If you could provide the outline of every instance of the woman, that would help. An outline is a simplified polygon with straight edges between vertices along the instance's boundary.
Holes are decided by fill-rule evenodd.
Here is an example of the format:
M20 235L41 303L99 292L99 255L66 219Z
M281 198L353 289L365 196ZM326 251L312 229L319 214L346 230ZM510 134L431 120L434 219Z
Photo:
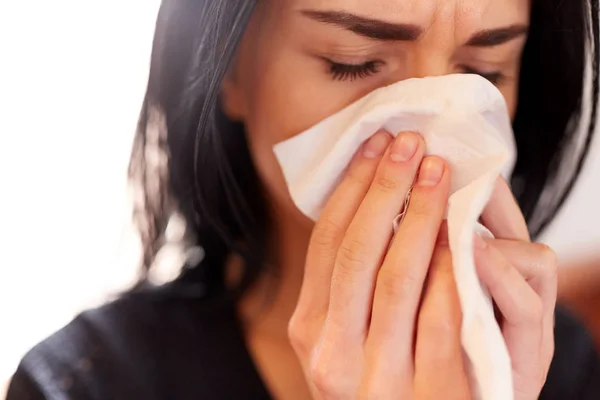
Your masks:
M142 111L131 171L141 191L138 216L146 248L144 260L147 274L166 239L164 232L174 211L185 218L189 249L204 248L205 257L191 257L178 280L156 288L144 281L135 290L103 308L87 312L27 354L13 380L8 399L264 399L350 399L357 398L464 399L472 397L460 349L460 314L442 222L450 173L443 159L423 156L425 145L418 135L406 131L393 140L387 132L377 132L360 151L314 227L292 204L272 151L273 145L300 132L379 87L408 78L455 73L477 73L495 83L504 96L513 119L519 155L512 183L518 205L505 182L500 182L482 218L498 239L476 242L477 268L482 281L490 287L512 362L515 399L585 399L599 396L600 365L586 332L563 312L556 311L556 259L546 247L531 243L529 233L537 234L547 225L568 194L585 155L593 131L597 98L598 16L597 1L573 0L393 0L325 1L321 0L237 1L163 0L156 29L149 85ZM405 220L390 246L388 227L416 179ZM592 61L592 94L583 90L587 53ZM161 151L168 155L167 169L162 168ZM592 99L592 112L583 105Z

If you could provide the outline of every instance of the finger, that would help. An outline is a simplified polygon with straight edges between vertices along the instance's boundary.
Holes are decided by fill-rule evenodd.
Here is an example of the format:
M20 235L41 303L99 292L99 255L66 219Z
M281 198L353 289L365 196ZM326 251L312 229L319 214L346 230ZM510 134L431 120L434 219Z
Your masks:
M297 313L304 313L304 317L309 318L324 315L329 305L331 278L334 264L338 249L347 229L370 186L382 156L392 140L392 136L388 132L379 131L368 142L363 145L351 163L342 181L332 194L314 227L307 253L306 266L304 273L303 283L298 303Z
M405 198L411 187L417 170L424 153L424 143L418 134L405 131L397 137L387 151L380 163L372 184L349 227L339 249L334 268L331 284L330 306L327 317L327 332L334 338L344 337L350 340L364 340L368 320L371 310L371 303L374 281L382 259L388 247L392 231L392 221L402 208Z
M515 388L529 388L534 392L539 389L538 385L543 384L543 373L545 373L545 365L543 344L544 334L544 307L540 298L519 272L502 254L498 249L483 240L476 240L475 258L478 273L482 282L488 289L503 317L502 330L511 358ZM534 397L540 393L528 393Z
M461 333L462 314L452 268L452 260L449 248L442 242L438 240L438 246L434 254L429 272L418 319L415 349L415 387L417 392L415 397L421 399L466 399L470 398L468 381L462 360Z
M557 261L556 254L547 246L543 244L522 242L510 240L492 239L485 239L485 241L499 251L506 259L525 279L542 300L545 314L553 315L555 307L557 294Z
M496 238L530 241L530 237L526 222L523 216L519 206L508 184L503 177L499 177L496 184L494 191L481 217L483 224L493 233Z
M556 255L549 247L543 244L521 242L508 240L486 239L486 241L501 252L508 262L514 266L517 270L525 279L540 298L543 304L544 344L547 361L550 362L553 354L554 346L553 334L554 330L554 311L556 306L557 296L557 283L558 263Z
M395 357L387 357L390 368L398 368L397 363L403 363L412 358L413 338L416 317L424 282L431 260L439 230L443 219L448 198L450 173L444 161L436 157L428 157L422 164L417 182L412 192L411 200L405 218L393 240L377 278L368 344L380 349L381 354L393 354Z

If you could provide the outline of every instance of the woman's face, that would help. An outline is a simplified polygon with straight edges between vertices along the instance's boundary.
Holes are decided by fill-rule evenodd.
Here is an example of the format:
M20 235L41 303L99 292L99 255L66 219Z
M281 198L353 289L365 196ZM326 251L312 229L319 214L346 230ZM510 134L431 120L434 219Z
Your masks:
M525 41L530 12L530 0L261 0L243 39L230 74L223 86L225 112L232 118L244 122L255 164L278 212L299 217L291 201L282 175L272 150L274 145L296 135L376 89L408 78L445 75L455 73L478 73L492 81L504 95L512 116L515 112L521 56Z

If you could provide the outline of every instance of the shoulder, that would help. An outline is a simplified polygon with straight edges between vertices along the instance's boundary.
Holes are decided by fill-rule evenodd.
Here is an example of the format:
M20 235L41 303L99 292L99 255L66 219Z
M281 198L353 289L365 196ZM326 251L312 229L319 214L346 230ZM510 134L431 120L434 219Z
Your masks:
M540 399L547 400L578 399L583 400L600 398L600 359L595 347L594 341L578 320L566 311L559 307L556 312L555 323L555 355L549 373L548 378Z
M65 327L32 349L22 360L12 380L7 400L44 399L86 399L128 398L163 399L166 392L172 391L171 385L184 388L188 383L185 371L193 369L200 382L203 374L210 375L209 363L213 355L212 349L219 347L219 339L225 337L237 328L233 308L218 302L209 304L207 300L194 296L170 296L157 289L143 293L129 294L107 305L82 313Z

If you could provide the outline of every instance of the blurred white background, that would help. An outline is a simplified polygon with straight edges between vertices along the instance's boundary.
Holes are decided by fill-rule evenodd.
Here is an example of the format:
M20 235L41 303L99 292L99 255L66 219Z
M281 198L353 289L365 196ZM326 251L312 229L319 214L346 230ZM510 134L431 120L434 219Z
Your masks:
M22 356L31 346L65 324L81 309L97 304L111 294L126 287L135 278L138 249L134 232L129 223L129 208L126 196L126 171L134 129L147 78L151 42L158 0L106 0L99 2L65 0L39 1L0 1L0 392ZM599 250L600 238L600 140L598 136L583 176L568 204L544 238L555 248L563 261Z
M3 385L11 374L25 351L41 339L69 321L78 310L97 304L109 294L126 287L136 276L137 242L129 223L129 210L126 198L126 172L132 139L147 79L152 36L158 4L158 0L119 0L87 1L66 0L0 1L0 332L0 399Z

